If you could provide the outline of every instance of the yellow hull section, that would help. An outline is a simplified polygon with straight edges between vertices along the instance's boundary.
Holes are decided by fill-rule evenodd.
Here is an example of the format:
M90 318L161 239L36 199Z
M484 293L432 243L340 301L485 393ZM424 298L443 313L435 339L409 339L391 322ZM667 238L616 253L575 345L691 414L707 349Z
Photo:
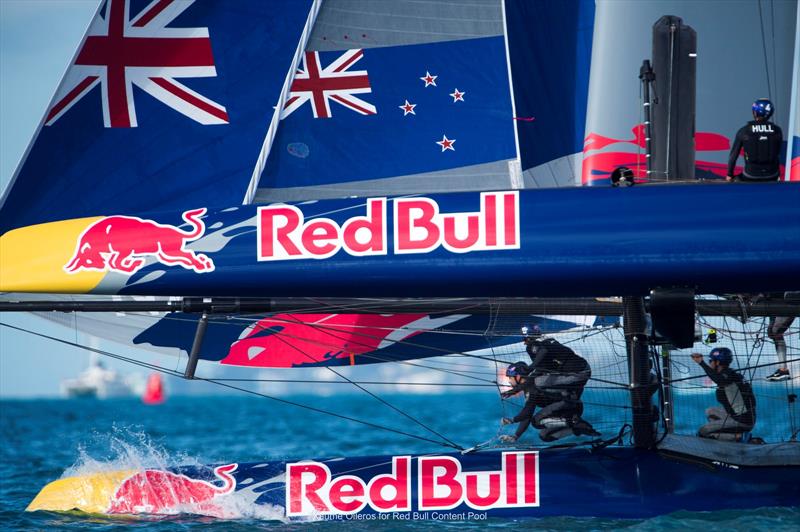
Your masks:
M27 507L26 511L44 510L49 511L66 511L77 510L89 513L99 514L106 513L110 506L114 495L125 479L133 475L135 471L130 470L98 473L94 474L60 479L47 484Z
M74 273L67 273L64 269L74 255L76 246L83 231L103 217L90 217L42 224L15 229L0 236L0 291L5 292L88 293L100 283L107 272L85 270Z

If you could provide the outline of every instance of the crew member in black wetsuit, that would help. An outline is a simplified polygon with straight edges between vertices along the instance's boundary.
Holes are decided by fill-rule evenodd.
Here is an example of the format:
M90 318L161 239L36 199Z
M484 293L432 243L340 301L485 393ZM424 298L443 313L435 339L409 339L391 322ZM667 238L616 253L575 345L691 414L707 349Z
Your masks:
M742 174L736 177L738 181L757 182L777 181L780 176L779 158L783 136L781 128L769 120L774 110L773 104L767 99L762 98L755 101L752 106L754 120L749 122L737 132L729 157L726 181L734 180L734 170L741 150L744 149L745 166Z
M538 334L525 334L524 341L532 362L530 366L520 361L509 366L506 373L515 385L501 395L507 398L521 391L526 393L526 402L522 410L513 418L503 418L502 424L520 423L514 436L504 436L503 441L516 441L527 429L530 424L539 429L542 441L552 441L570 435L599 435L589 423L581 418L583 411L583 404L580 399L584 387L592 374L588 362L570 349L551 338L545 340ZM535 412L537 405L540 411Z
M712 407L705 410L708 422L699 429L698 433L700 437L731 441L741 441L743 434L752 430L756 420L756 400L751 387L749 383L745 382L742 376L730 367L733 357L731 350L724 347L713 349L709 355L710 365L705 363L700 353L692 353L691 358L703 368L709 378L717 384L716 399L724 408Z

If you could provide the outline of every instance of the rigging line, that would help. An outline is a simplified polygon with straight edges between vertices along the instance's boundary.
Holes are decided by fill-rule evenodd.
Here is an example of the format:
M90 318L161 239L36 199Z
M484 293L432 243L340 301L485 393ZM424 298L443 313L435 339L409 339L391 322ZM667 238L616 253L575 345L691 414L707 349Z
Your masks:
M347 381L378 401L404 416L418 425L446 441L452 446L463 450L463 448L445 436L409 414L403 411L364 387L350 379L346 376L338 372L330 366L326 366L327 369L339 377ZM299 352L312 361L315 359L301 349L282 338L278 337L278 339L291 348Z
M419 366L457 375L466 378L470 378L490 383L496 382L467 374L467 373L480 373L478 372L461 370L463 371L458 372L432 366ZM303 338L297 337L281 331L275 331L276 335L286 336L290 338L297 339L327 347L336 347L321 342L313 341ZM628 384L611 381L595 377L590 377L590 380L618 386L622 388L627 388ZM365 353L358 356L369 358L375 358L379 360L391 362L398 362L390 359L382 359L374 355ZM488 358L477 355L473 355L466 353L456 353L464 356L484 359ZM341 340L346 340L346 338L337 337L329 331L326 332L330 335ZM309 324L309 326L318 327L318 324ZM369 337L371 335L361 335ZM411 364L415 366L420 364ZM357 344L357 342L352 343ZM482 374L486 373L480 372Z
M37 332L32 330L0 322L0 326L2 326L46 339L52 340L69 346L78 348L113 358L119 360L132 363L139 366L175 376L182 377L182 373L160 366L146 362L127 357L104 350L85 345L75 342Z
M441 348L416 343L403 339L399 340L387 340L395 344L442 352L440 356L451 355L458 355L471 358L493 361L493 358L466 352L460 351L455 352ZM305 325L322 331L335 338L342 340L347 340L349 339L336 336L331 332L342 333L344 332L330 326L317 323L310 323L299 321L292 321L285 318L272 318L276 321L284 321L290 323ZM353 335L375 340L386 340L377 336L358 332L354 332ZM352 343L366 347L373 347L368 344L360 344L356 342ZM319 342L318 345L327 345ZM335 347L328 344L327 347Z
M300 323L322 331L336 339L348 341L353 344L374 349L372 345L358 342L345 337L338 336L332 332L330 327L322 326L318 324L314 324L299 322ZM474 356L469 354L461 352L454 353L440 348L435 348L428 346L416 344L402 340L398 341L391 341L394 343L438 351L442 351L446 354L461 354L465 356ZM339 347L337 346L299 337L282 332L275 331L275 334L280 334L288 337L326 347ZM456 372L439 368L429 367L429 369L434 369L455 374L463 377L467 377L488 382L492 382L485 379L464 374L470 372ZM359 355L361 357L366 357L388 362L396 362L396 360L390 359L382 359L372 354L364 353ZM381 339L374 335L370 335L359 333L357 335L367 338L376 339ZM337 334L343 331L334 330ZM291 321L283 320L291 323Z
M203 381L213 383L217 385L247 393L282 403L343 419L387 431L399 434L424 441L459 450L464 450L459 446L436 440L390 427L376 424L368 421L362 420L300 403L295 402L261 393L256 391L231 385L214 379L208 379L200 377L195 377L195 380Z
M235 386L213 379L209 379L195 376L194 380L207 382L227 388L236 390L290 405L358 423L372 427L443 446L463 450L463 448L453 444L435 440L426 437L351 417L330 411L272 396L244 388ZM87 350L142 367L177 377L182 377L181 373L159 366L127 357L104 350L80 344L20 327L0 322L0 326L6 327L71 346Z
M758 0L758 8L760 23L761 34L762 44L762 48L764 56L764 61L768 91L768 98L772 99L770 76L770 74L767 53L767 48L765 36L764 22L763 18L762 7L762 0Z
M442 372L462 377L490 383L495 382L490 380L472 375L466 373L478 373L476 372L466 372L450 370L433 366L428 366L423 364L411 362L406 360L399 360L382 357L369 353L364 353L359 355L360 358L365 358L375 360L379 362L393 362ZM336 347L321 342L315 341L281 332L275 332L276 335L280 335L318 345L326 347Z
M425 386L438 387L442 386L481 387L486 387L495 388L497 384L469 383L448 383L426 382L379 381L352 381L353 384L375 385L408 386ZM256 379L234 378L218 378L217 381L232 382L267 382L290 383L321 384L321 385L334 384L351 384L351 381L325 381L306 379Z
M778 365L782 362L772 362L749 367L738 368L739 371L742 371ZM707 375L703 374L701 375L697 375L671 380L670 384L689 380L703 378ZM800 358L788 359L788 357L786 363L791 363L795 362L800 361Z
M773 66L776 87L778 87L778 65L776 57L775 32L775 23L774 4L774 0L770 0L771 24L771 38L772 44ZM773 99L773 104L777 103L777 101ZM775 97L779 96L776 93Z
M753 346L753 351L758 347L758 354L754 363L759 364L764 353L764 349L765 343L763 340L763 335L768 335L768 326L762 322L762 325L759 331L757 331L756 341ZM751 382L755 377L755 370L751 370L750 377L751 375ZM748 365L751 365L752 351L749 357L748 355Z

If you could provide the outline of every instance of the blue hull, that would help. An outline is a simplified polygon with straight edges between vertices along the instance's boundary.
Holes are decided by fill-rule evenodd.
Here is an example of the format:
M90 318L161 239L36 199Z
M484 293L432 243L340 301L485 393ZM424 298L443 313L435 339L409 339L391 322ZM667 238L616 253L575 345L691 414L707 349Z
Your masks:
M410 457L410 509L379 511L368 502L363 509L348 515L330 508L330 498L325 495L328 485L315 485L313 476L306 477L300 485L307 496L309 485L332 512L308 513L303 518L343 519L483 519L487 517L511 517L582 516L620 518L644 518L680 511L707 511L800 505L800 467L746 467L686 457L681 458L627 447L617 447L592 451L585 449L544 449L537 453L538 468L535 487L521 476L516 478L517 486L528 485L537 491L526 504L528 495L517 489L515 507L502 507L504 499L484 510L464 501L449 509L425 509L421 497L422 482L418 469L420 457ZM287 497L287 462L239 464L234 474L237 481L234 497L239 493L249 493L248 499L259 505L271 505L285 509L291 502ZM345 475L357 477L367 483L377 475L394 475L391 456L327 459L318 461L328 467L333 481ZM474 472L498 472L502 469L503 451L493 450L464 455L444 454L435 457L450 457L458 461L464 475ZM193 477L213 481L212 471L190 468L177 471ZM349 494L349 501L358 500L353 491ZM507 477L500 482L507 484Z

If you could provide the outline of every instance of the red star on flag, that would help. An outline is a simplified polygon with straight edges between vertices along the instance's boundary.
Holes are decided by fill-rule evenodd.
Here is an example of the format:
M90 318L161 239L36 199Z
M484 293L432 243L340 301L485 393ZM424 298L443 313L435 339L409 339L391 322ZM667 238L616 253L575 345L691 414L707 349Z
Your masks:
M464 97L465 92L460 92L456 87L453 93L448 94L453 97L453 103L460 101L464 101L463 95Z
M410 104L406 98L404 105L398 106L398 107L404 111L404 116L408 115L409 114L415 115L415 113L414 108L415 108L417 104Z
M434 75L432 75L427 71L426 70L426 74L424 77L418 78L425 82L425 87L427 87L430 85L437 86L435 82L435 81L438 76Z
M440 145L442 149L442 152L449 150L455 151L453 145L456 141L456 139L448 139L444 134L442 141L437 141L436 144Z

